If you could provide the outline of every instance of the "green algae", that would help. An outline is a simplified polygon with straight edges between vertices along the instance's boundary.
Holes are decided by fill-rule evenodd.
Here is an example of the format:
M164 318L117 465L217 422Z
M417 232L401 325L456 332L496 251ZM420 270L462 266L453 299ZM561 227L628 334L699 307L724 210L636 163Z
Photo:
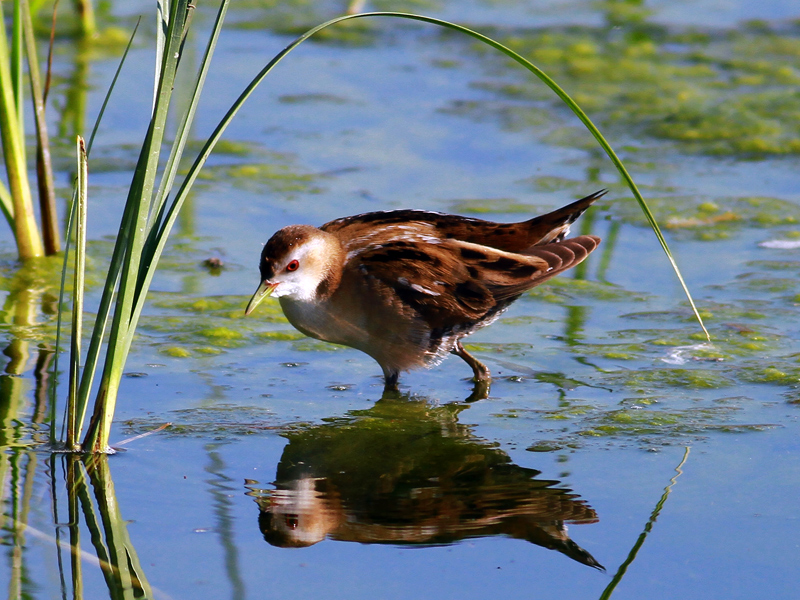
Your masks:
M625 445L632 443L643 448L689 444L702 439L712 432L724 431L734 433L743 433L768 429L772 424L741 424L734 421L740 410L740 404L749 398L720 398L716 406L703 406L681 409L673 409L659 406L659 401L654 398L625 399L618 408L609 408L582 403L578 400L582 410L576 411L570 406L545 411L517 410L515 417L559 424L559 430L549 430L539 427L542 438L532 441L525 449L531 452L551 452L582 448L588 444ZM493 418L508 418L502 412Z
M199 178L208 181L229 181L235 186L253 192L261 193L267 191L292 197L298 194L320 194L324 189L318 185L320 175L299 172L292 165L267 162L257 162L255 163L228 165L213 165L204 168Z
M159 349L161 353L174 358L188 358L192 356L192 352L186 348L179 346L170 346Z
M731 378L715 370L699 368L671 368L660 367L656 368L618 371L606 374L606 382L611 385L622 385L628 388L641 389L683 388L687 389L702 390L722 389L734 385L735 381Z
M346 7L346 3L339 2L302 0L281 1L269 0L247 0L238 4L228 21L235 28L261 31L268 30L281 35L299 35L337 14L341 14ZM340 46L360 47L374 44L382 34L383 30L380 19L357 19L352 21L346 21L321 31L312 38L314 42ZM387 10L405 12L417 12L428 9L438 3L421 0L404 0L399 2L385 2L375 1L370 3L369 10Z
M255 336L258 340L267 342L272 341L295 341L306 338L303 334L295 330L290 331L265 331L256 333Z
M778 362L773 358L770 365L756 364L758 365L746 365L738 369L737 375L743 382L790 386L796 386L800 385L800 366L796 363L782 362Z
M281 341L305 339L299 332L280 330L262 330L265 326L272 327L277 323L283 328L287 322L276 300L262 302L257 313L245 318L244 311L248 298L244 296L213 296L197 297L181 294L158 292L153 294L152 306L162 314L154 315L144 315L141 319L140 326L143 331L157 336L161 343L166 340L181 348L190 348L193 356L209 355L222 353L226 349L257 345L272 341Z
M637 19L619 19L612 14L627 3L609 3L608 22L618 23L612 36L605 27L570 27L497 32L500 41L534 62L563 87L593 119L601 125L637 138L648 136L677 143L683 151L717 155L762 156L800 153L800 122L789 115L800 113L800 70L797 66L798 35L790 30L778 32L768 29L691 30L645 23L647 13L636 10ZM493 101L469 107L476 118L494 117L505 126L522 129L536 127L549 142L583 148L590 135L572 127L564 109L540 83L518 78L523 74L510 66L501 79L489 79L476 85L494 91L502 98L550 103L553 124L542 131L542 119L537 115L529 125L519 106ZM499 62L484 49L473 44L473 50ZM534 104L534 111L541 111L541 104Z
M800 208L795 203L777 198L752 196L719 198L706 198L694 196L661 196L655 195L648 197L648 204L656 219L678 239L690 238L700 241L710 241L724 239L744 228L771 228L800 224ZM622 222L643 226L648 225L639 208L631 198L621 198L618 202L602 207Z
M165 424L165 420L170 423L162 435L177 437L211 437L228 440L241 436L246 436L268 432L274 432L282 427L270 410L263 407L219 403L212 406L208 406L170 411L166 414L126 420L121 422L125 431L129 434L147 433Z
M537 300L562 304L565 298L583 301L619 302L624 301L645 302L651 295L641 292L634 292L612 284L589 280L566 277L558 277L550 280L544 284L536 287L527 292L526 296Z

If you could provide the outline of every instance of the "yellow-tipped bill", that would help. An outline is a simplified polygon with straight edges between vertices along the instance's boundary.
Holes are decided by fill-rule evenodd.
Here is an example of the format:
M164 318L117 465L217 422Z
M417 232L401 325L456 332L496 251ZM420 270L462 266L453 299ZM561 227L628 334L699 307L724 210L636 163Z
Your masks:
M267 281L263 281L259 286L249 302L245 310L245 316L249 315L261 302L265 297L269 296L278 284L276 283L270 283Z

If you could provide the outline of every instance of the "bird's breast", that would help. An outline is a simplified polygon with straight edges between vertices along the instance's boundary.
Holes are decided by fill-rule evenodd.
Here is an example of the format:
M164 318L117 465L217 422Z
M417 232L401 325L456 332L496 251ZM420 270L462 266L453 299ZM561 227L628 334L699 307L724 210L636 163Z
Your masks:
M284 313L291 324L305 335L328 342L356 347L360 346L368 335L365 325L359 313L344 313L328 301L301 301L281 296L280 303Z

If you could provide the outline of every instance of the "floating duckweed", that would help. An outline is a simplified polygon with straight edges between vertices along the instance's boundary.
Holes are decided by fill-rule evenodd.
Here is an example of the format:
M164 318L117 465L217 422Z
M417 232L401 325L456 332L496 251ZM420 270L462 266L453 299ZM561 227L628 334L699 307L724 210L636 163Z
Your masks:
M604 126L615 125L627 131L638 129L655 137L675 141L684 151L728 155L800 154L800 122L789 117L800 112L800 71L796 66L797 36L753 29L743 33L734 30L713 32L677 31L649 23L647 30L631 24L640 23L646 17L637 3L608 2L607 19L627 30L628 35L608 36L606 27L525 32L524 36L516 33L499 40L531 59L563 86L571 90L571 95ZM486 83L499 91L514 89L515 98L547 99L539 84L516 82ZM588 134L576 138L554 129L543 134L553 142L581 147ZM508 106L483 102L482 113L494 113L504 120Z
M340 345L303 337L303 338L292 343L292 348L297 351L308 352L332 352L344 350L346 348Z
M568 415L562 414L548 414L550 415L546 415L542 418L552 420L567 420L570 418Z
M579 436L586 437L601 437L603 436L603 432L598 430L592 429L588 429L577 433Z
M243 338L244 336L241 332L225 327L220 326L201 330L197 332L197 335L208 338L219 340L238 340Z
M175 358L187 358L191 356L191 352L187 349L179 346L172 346L168 347L159 349L161 353Z
M225 302L223 300L211 297L203 297L205 298L200 298L193 301L187 306L187 309L192 311L203 312L210 310L217 310L225 306Z
M512 213L517 213L529 215L536 214L538 208L530 204L520 202L516 199L504 198L489 198L485 199L466 199L454 200L451 205L450 209L453 213L460 214Z
M746 342L741 344L740 343L740 348L747 350L754 351L760 351L764 350L764 345L751 342Z
M660 367L656 369L648 369L620 371L614 374L609 374L611 378L629 387L639 388L644 385L653 385L661 387L676 387L694 389L717 389L733 385L733 381L720 373L706 369L689 369Z
M549 302L557 302L563 304L564 300L564 295L602 301L644 301L650 296L642 292L635 292L610 284L601 282L563 277L552 279L545 284L534 288L528 292L526 296Z
M203 355L217 355L221 354L225 351L219 348L207 346L201 347L195 347L193 352Z
M603 358L618 360L633 360L639 357L628 353L618 352L610 352L603 354Z
M756 383L760 383L790 385L796 385L800 383L800 369L795 367L790 370L788 368L780 369L774 366L769 366L765 367L759 366L754 366L741 369L738 374L739 378L747 382Z
M266 332L260 332L255 335L258 339L272 341L293 341L305 338L305 336L299 332L293 331L270 331Z
M257 149L256 145L251 142L237 141L221 138L216 144L214 148L214 153L218 155L241 156L250 156ZM192 145L190 141L190 146L199 151L201 148L198 144Z

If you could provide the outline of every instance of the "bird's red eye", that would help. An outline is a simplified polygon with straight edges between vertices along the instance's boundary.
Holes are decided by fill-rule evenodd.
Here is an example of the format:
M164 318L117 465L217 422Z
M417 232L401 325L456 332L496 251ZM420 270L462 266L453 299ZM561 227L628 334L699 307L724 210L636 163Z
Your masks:
M289 263L288 263L285 269L290 272L293 271L297 270L299 266L299 262L297 260L293 260Z

